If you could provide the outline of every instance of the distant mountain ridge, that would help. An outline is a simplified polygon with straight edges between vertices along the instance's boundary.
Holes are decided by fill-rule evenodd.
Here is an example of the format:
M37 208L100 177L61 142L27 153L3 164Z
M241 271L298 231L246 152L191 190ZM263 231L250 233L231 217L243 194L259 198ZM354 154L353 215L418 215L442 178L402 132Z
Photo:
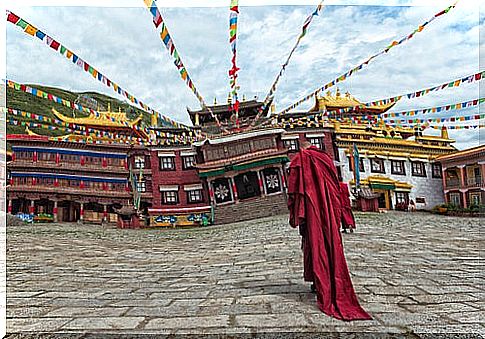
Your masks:
M75 110L49 100L7 87L7 92L6 103L8 108L14 109L45 116L51 118L55 118L51 110L53 108L64 115L72 117L74 111L75 117L87 117L87 113ZM142 122L149 127L151 119L149 114L140 109L118 99L102 94L95 92L75 92L59 88L38 85L26 84L31 87L41 90L59 97L63 99L78 103L82 105L79 101L80 97L84 95L95 100L100 105L99 110L106 110L109 104L112 112L118 112L119 107L130 118L135 118L141 113L143 116ZM43 135L55 136L67 134L69 132L54 130L50 130L43 128L30 128L33 132ZM21 126L15 126L7 123L7 134L25 134L25 127ZM7 114L7 119L12 118L20 121L39 122L31 119L19 116ZM47 124L45 121L40 123Z

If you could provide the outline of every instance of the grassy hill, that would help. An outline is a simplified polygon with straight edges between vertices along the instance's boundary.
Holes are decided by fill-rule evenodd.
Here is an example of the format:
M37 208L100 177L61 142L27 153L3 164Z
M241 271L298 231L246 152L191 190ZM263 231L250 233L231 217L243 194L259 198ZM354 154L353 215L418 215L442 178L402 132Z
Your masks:
M83 112L77 111L46 99L34 96L30 94L7 87L7 107L53 118L55 118L51 111L53 107L59 112L67 116L73 116L73 111L77 117L84 117L89 115ZM98 102L100 106L106 109L110 103L112 111L117 112L119 108L126 113L129 118L136 118L141 112L143 115L143 123L146 127L150 125L150 115L142 110L112 97L102 94L94 92L73 92L58 88L35 85L28 85L34 88L36 88L64 99L73 102L81 95L87 95ZM38 134L43 135L57 136L66 134L66 131L53 131L43 128L31 128L32 131ZM7 124L7 134L25 134L25 127ZM10 114L6 117L21 121L30 121L30 119Z

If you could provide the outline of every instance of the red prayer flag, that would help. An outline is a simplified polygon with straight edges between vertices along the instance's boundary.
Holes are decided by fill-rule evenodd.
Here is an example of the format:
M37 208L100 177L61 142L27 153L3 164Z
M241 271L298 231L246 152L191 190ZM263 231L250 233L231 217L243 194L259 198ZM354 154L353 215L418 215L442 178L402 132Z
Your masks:
M51 44L50 43L50 47L57 51L60 45L60 43L54 40L53 40Z
M89 70L89 66L90 66L88 63L84 62L84 70L87 71Z
M10 22L15 23L13 24L17 23L20 18L21 17L19 17L13 13L11 12L9 12L7 19Z

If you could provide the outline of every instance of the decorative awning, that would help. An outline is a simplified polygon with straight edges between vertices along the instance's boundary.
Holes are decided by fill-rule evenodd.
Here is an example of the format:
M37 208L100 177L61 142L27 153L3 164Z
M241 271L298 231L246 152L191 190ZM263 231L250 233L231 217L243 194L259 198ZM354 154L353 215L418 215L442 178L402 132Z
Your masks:
M203 188L202 184L193 184L189 185L184 185L183 188L184 192L185 191L202 190Z
M272 164L277 164L282 163L289 162L289 158L286 156L279 156L273 158L258 160L250 162L243 163L241 164L229 165L219 169L203 172L199 172L199 177L211 177L221 175L227 172L234 171L239 171L248 169L262 166Z
M158 152L158 157L173 157L177 156L175 154L175 152Z
M174 191L178 191L178 185L161 185L160 184L159 189L161 192Z

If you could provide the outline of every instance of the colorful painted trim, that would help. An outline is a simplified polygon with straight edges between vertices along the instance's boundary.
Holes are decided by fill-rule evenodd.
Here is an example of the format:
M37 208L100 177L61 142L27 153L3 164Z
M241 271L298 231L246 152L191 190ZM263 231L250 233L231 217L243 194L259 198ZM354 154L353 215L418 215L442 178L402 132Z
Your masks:
M222 169L220 169L204 172L199 172L199 177L203 178L204 177L210 177L220 175L230 171L236 171L243 170L265 165L281 163L288 162L290 161L286 155L278 157L267 159L256 161L246 163L237 165L230 165L226 166Z
M121 183L126 184L128 180L126 179L109 178L89 177L73 175L54 174L42 173L31 173L21 172L23 173L12 172L11 175L13 177L26 177L45 178L58 179L75 180L91 182L100 182L117 183Z
M15 152L34 152L45 153L64 154L77 155L97 157L115 158L120 159L127 159L127 154L106 153L96 152L90 151L59 149L39 148L33 147L20 147L12 146L12 150Z

